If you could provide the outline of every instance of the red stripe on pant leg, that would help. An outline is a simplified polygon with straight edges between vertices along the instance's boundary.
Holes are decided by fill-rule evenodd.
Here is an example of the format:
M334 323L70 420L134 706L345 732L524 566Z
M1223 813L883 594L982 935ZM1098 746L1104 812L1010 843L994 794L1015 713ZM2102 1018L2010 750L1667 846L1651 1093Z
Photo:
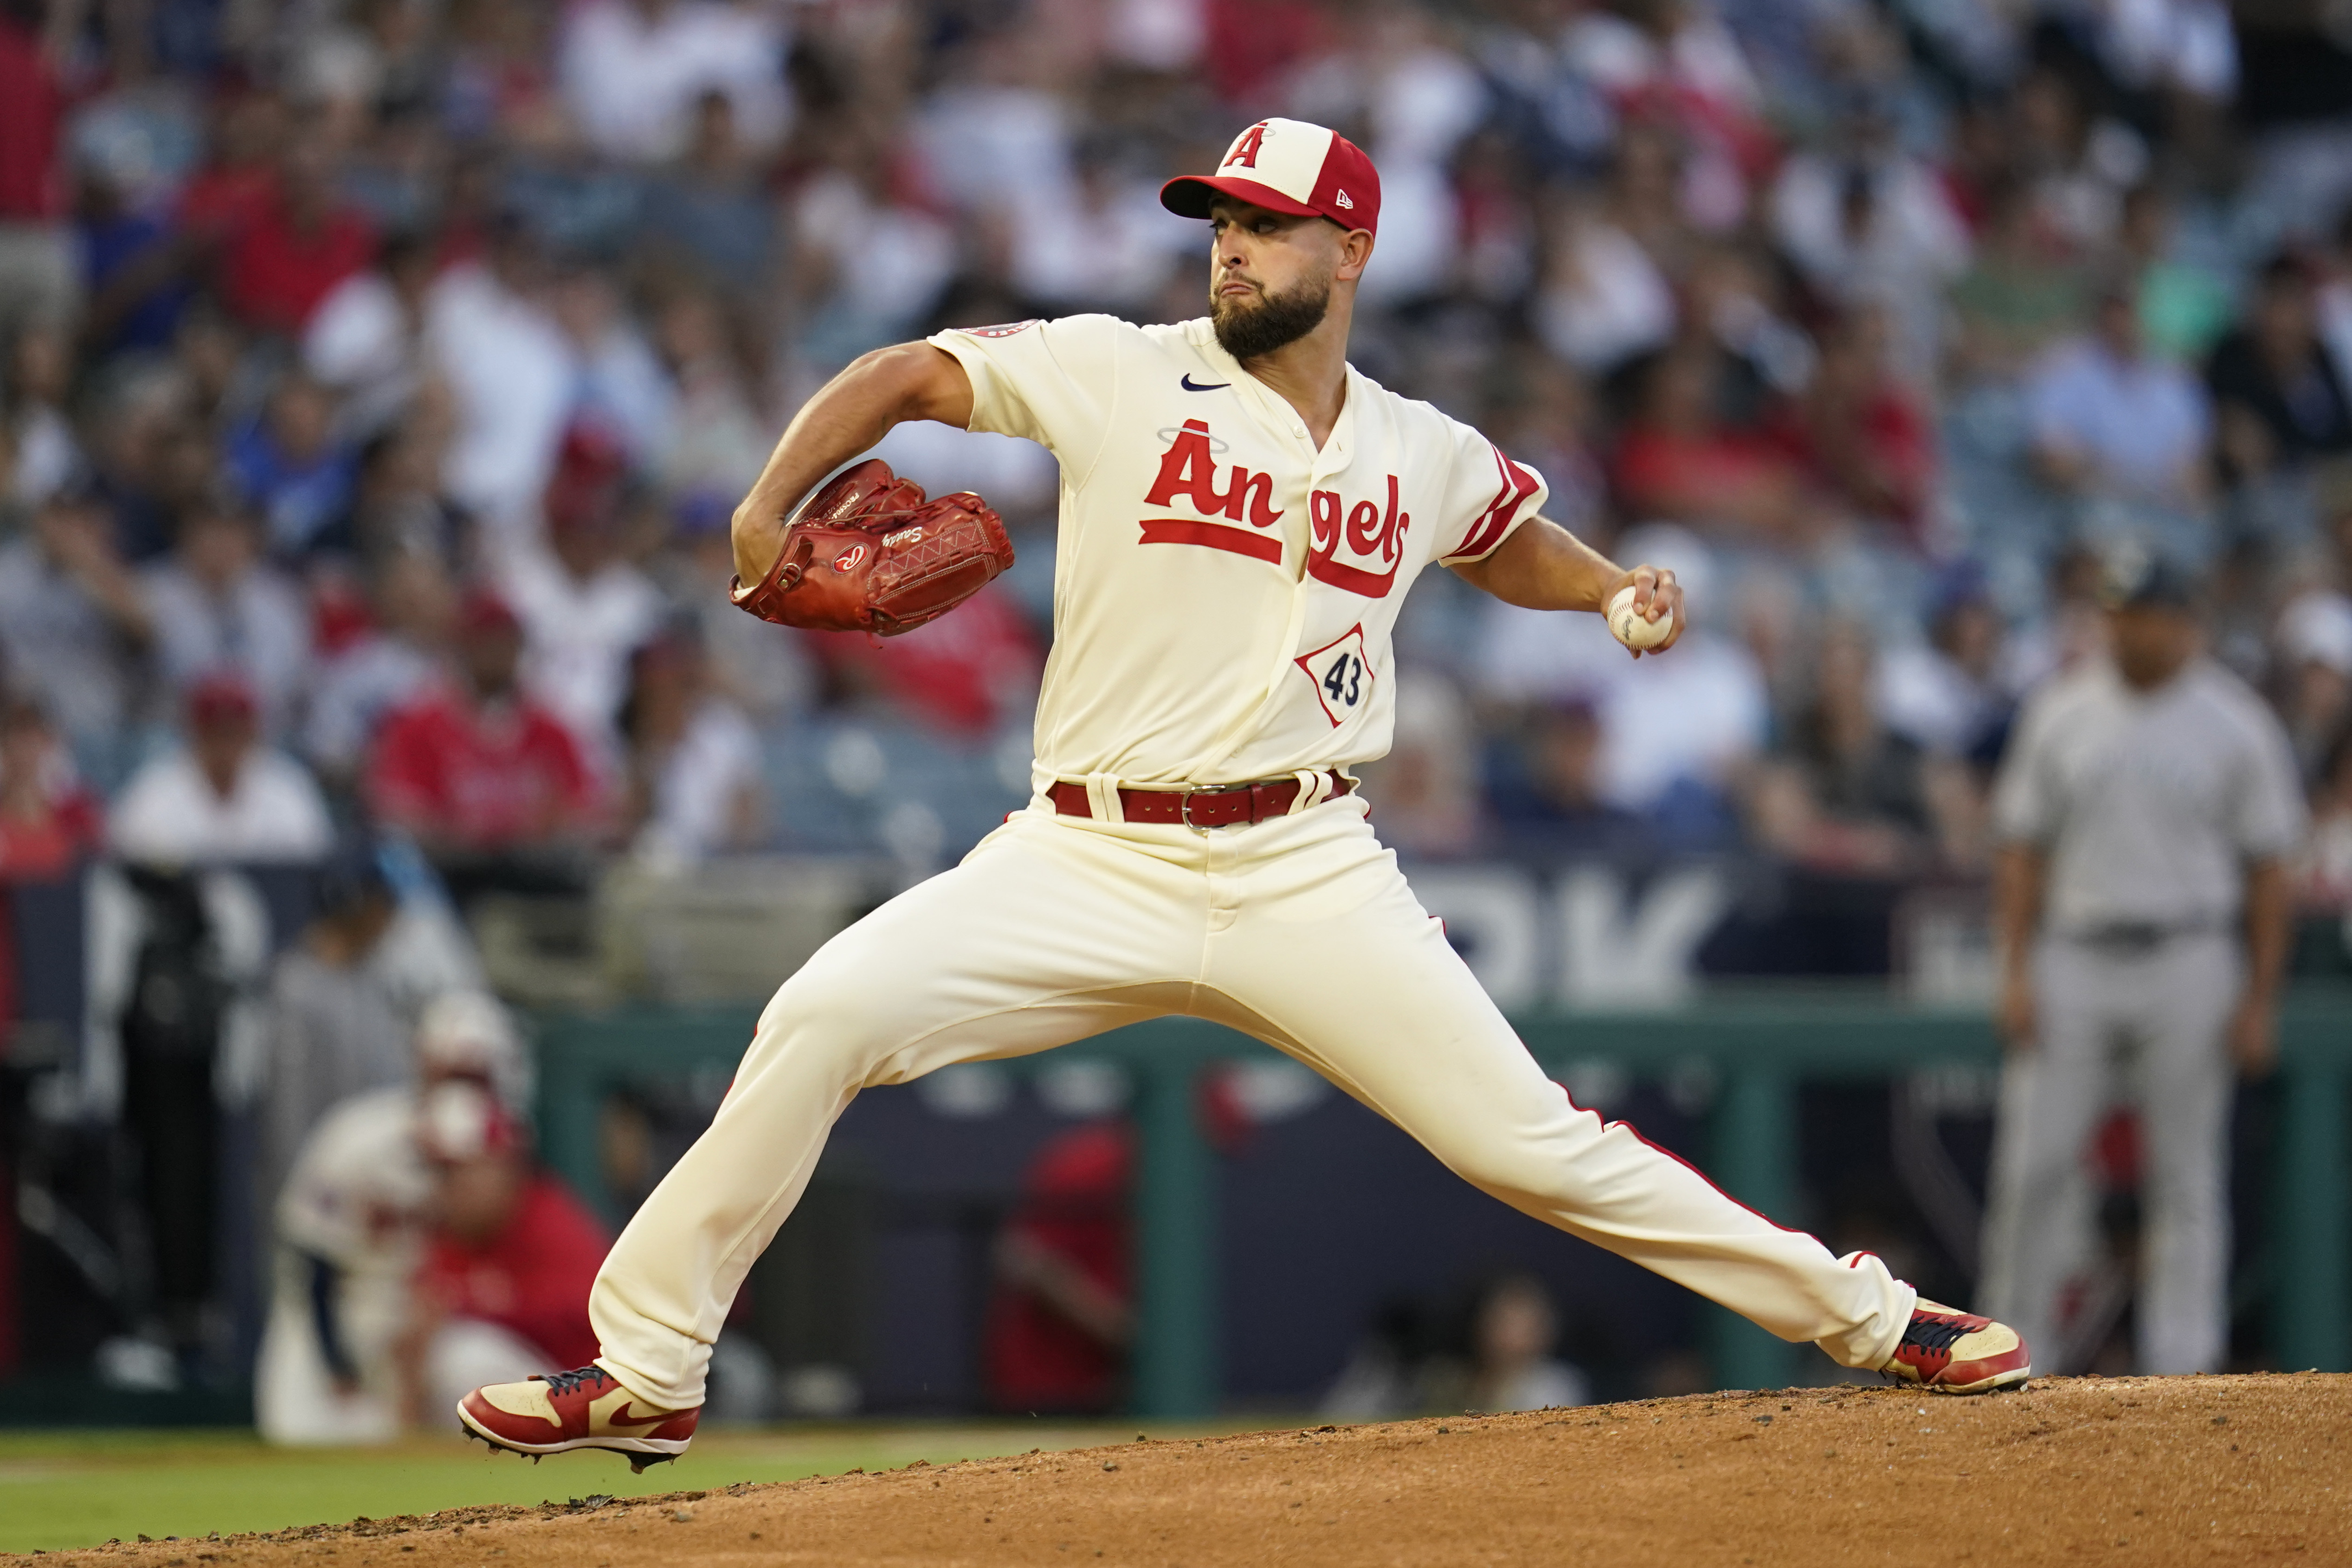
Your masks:
M1629 1123L1621 1121L1609 1124L1622 1127L1645 1146L1683 1166L1723 1198L1777 1229L1788 1234L1805 1236L1812 1239L1810 1233L1782 1225L1720 1188L1700 1169L1680 1156L1647 1139Z
M1592 1115L1601 1126L1604 1131L1609 1124L1597 1110L1577 1105L1564 1084L1554 1079L1555 1086L1560 1089L1564 1098L1574 1113Z

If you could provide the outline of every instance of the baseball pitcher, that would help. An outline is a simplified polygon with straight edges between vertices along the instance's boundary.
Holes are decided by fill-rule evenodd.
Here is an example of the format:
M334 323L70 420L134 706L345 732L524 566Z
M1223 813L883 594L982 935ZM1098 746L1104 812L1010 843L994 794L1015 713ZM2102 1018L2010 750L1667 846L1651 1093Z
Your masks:
M1545 482L1467 426L1370 382L1345 361L1355 290L1375 252L1381 186L1367 155L1327 128L1274 118L1243 131L1213 175L1170 181L1162 203L1211 227L1210 315L1175 326L1139 327L1099 314L953 331L866 355L800 410L734 521L739 604L783 623L898 631L948 609L1010 560L1000 525L976 496L928 499L870 460L800 500L901 420L926 419L1038 441L1062 468L1054 642L1034 723L1034 796L953 869L909 889L831 942L774 994L715 1121L637 1212L606 1260L591 1300L603 1355L581 1370L477 1390L458 1408L470 1433L525 1454L607 1447L643 1466L682 1452L695 1428L710 1349L747 1270L793 1209L833 1123L861 1087L903 1083L951 1064L1035 1053L1119 1026L1176 1013L1228 1024L1313 1067L1496 1198L1675 1279L1790 1341L1812 1340L1838 1363L1955 1394L2021 1384L2028 1350L2005 1326L1923 1301L1871 1254L1843 1257L1744 1207L1629 1128L1577 1107L1539 1069L1381 847L1349 769L1389 749L1395 686L1391 636L1406 592L1433 563L1518 606L1595 613L1630 591L1612 623L1628 647L1667 653L1684 620L1671 573L1619 568L1541 516Z

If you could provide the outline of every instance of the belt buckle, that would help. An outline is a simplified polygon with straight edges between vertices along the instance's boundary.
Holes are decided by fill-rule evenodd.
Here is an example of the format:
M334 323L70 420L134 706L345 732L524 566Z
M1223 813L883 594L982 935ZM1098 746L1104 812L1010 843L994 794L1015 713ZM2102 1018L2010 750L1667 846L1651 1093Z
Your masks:
M1222 795L1248 792L1255 786L1248 783L1235 785L1217 786L1197 786L1182 791L1180 811L1180 819L1182 825L1195 832L1205 834L1213 826L1223 826L1230 824L1205 825L1194 823L1191 816L1193 798L1201 795Z

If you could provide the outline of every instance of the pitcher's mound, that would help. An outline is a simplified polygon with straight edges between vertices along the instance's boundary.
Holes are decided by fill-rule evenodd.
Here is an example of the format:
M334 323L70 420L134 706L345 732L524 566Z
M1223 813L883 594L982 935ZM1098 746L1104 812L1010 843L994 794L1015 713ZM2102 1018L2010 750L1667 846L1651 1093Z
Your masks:
M1962 1399L1854 1387L1699 1396L1564 1411L1185 1439L647 1499L528 1510L483 1510L205 1542L55 1554L50 1563L312 1564L319 1568L698 1568L701 1564L1000 1565L1092 1563L1222 1568L1234 1564L1743 1564L1822 1568L1865 1563L2352 1563L2352 1375L2057 1380L2013 1394ZM614 1458L567 1458L583 1492Z

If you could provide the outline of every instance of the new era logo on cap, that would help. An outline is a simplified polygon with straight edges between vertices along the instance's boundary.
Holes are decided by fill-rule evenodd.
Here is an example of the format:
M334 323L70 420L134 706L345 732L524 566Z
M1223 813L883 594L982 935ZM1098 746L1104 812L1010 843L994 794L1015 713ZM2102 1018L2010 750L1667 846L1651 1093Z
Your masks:
M1221 194L1295 216L1324 216L1347 227L1376 231L1380 200L1380 179L1370 159L1354 144L1324 126L1275 117L1248 127L1234 139L1213 176L1183 176L1166 183L1161 193L1162 205L1181 216L1206 218L1213 197Z

